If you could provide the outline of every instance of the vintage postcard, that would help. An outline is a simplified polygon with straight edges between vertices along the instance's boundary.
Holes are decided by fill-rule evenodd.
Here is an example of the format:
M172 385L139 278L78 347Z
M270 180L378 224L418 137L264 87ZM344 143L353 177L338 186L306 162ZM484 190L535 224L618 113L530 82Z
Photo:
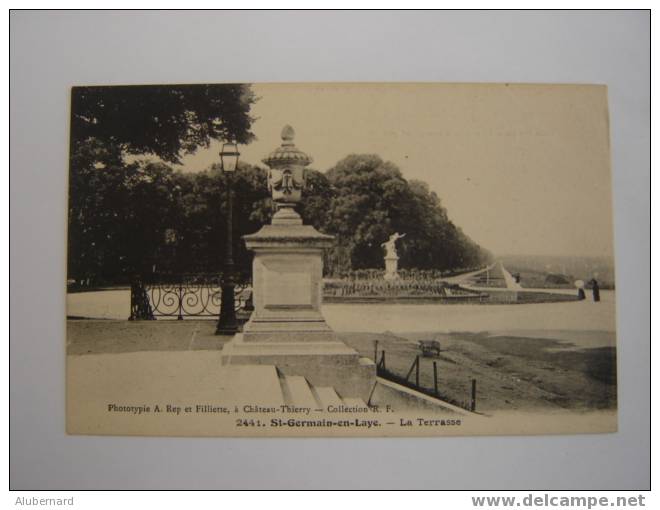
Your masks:
M71 106L67 305L67 431L71 434L114 435L300 437L366 437L598 433L617 431L616 309L607 88L599 85L382 83L281 83L72 87Z

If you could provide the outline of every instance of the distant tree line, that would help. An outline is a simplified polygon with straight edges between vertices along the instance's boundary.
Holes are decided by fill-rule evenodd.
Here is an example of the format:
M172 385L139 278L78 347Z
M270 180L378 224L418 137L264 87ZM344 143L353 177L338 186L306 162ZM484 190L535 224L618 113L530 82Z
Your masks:
M244 144L252 140L250 106L256 99L247 85L198 85L175 87L85 87L73 89L69 215L68 278L93 285L126 283L136 276L146 277L154 273L176 273L220 272L223 264L228 178L217 165L197 174L174 171L168 163L180 163L180 155L208 145L212 139L234 139ZM394 230L408 235L398 243L399 267L447 271L482 265L492 257L451 222L437 195L424 182L404 179L399 168L375 155L349 155L326 172L307 170L307 186L298 209L306 223L336 237L335 245L326 255L326 271L336 275L350 270L383 267L383 244ZM234 253L238 271L250 272L251 257L241 238L269 222L273 212L264 168L241 162L234 176ZM162 162L129 159L130 154L158 157Z
M349 155L325 173L310 172L308 196L302 206L302 217L320 230L336 236L336 245L326 256L326 267L335 274L354 269L379 268L384 266L382 245L393 232L405 233L406 237L397 243L400 268L435 269L445 271L479 266L490 260L491 255L466 236L449 218L436 193L431 191L425 182L405 179L396 165L383 161L378 155Z
M128 282L135 275L147 276L152 273L217 272L222 270L226 236L227 176L217 165L198 173L182 173L162 163L139 161L114 167L80 169L71 176L69 234L69 277L95 284ZM354 269L383 267L383 243L394 230L408 235L398 245L400 268L436 269L442 271L476 267L490 261L490 255L467 237L449 219L436 194L420 181L406 181L394 165L382 162L377 156L348 156L324 174L311 169L307 173L307 186L299 210L305 223L336 237L335 246L326 253L326 272L336 275ZM270 221L274 209L267 189L266 170L241 162L234 176L234 251L237 270L250 272L251 256L240 236L254 232Z

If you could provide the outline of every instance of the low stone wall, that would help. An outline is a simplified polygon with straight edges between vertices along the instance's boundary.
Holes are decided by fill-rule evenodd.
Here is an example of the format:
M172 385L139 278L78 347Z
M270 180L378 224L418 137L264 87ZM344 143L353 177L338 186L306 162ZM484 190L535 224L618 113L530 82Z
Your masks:
M467 289L456 284L451 284L438 279L416 278L386 280L381 278L363 279L324 280L323 298L325 302L457 302L463 302L467 300L479 300L483 293L479 291Z
M385 304L452 304L479 303L483 300L488 300L488 295L471 294L460 296L447 296L443 297L439 296L338 296L332 295L324 296L324 303L344 303L367 304L376 304L380 303Z
M578 301L577 295L546 292L528 291L521 291L504 290L489 292L488 297L483 300L481 304L525 304L546 303L565 302Z
M484 305L505 304L534 304L578 301L577 295L546 292L501 290L501 291L480 292L474 291L470 294L447 296L407 296L403 295L375 296L348 296L324 295L324 302L330 304L334 303L375 304L468 304Z

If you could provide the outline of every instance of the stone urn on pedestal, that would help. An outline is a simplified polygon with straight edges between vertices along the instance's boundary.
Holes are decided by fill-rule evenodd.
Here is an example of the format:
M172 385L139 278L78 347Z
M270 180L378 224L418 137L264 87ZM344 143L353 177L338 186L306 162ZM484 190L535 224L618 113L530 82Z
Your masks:
M222 349L222 364L274 364L283 374L304 376L311 385L333 387L341 397L362 398L366 403L375 383L375 364L339 340L322 315L323 273L322 253L324 249L331 247L334 238L319 232L311 226L304 225L294 206L300 202L305 184L305 168L313 160L293 143L295 133L290 126L285 126L281 132L282 145L262 160L269 167L268 186L277 209L271 223L255 233L243 237L248 248L254 252L253 267L253 296L254 310L242 333L237 335Z

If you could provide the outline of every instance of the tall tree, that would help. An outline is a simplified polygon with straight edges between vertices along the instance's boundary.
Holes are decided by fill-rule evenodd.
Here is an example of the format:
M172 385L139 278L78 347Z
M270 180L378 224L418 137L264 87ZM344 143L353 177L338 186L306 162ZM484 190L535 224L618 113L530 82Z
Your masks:
M248 113L256 99L249 85L209 85L77 87L72 89L69 219L69 273L74 279L123 280L129 272L145 272L157 262L162 265L178 241L169 227L178 222L179 204L195 183L176 174L165 164L150 164L138 161L126 162L127 155L153 155L165 162L179 163L182 155L210 144L211 140L235 140L240 143L247 143L255 137L250 130L253 119ZM168 247L161 247L164 238L169 238Z
M160 263L157 255L166 231L176 214L178 189L172 169L161 163L135 162L127 166L98 168L86 168L72 174L70 186L69 247L69 274L72 278L94 282L108 282L127 281L136 271L143 274L152 270L154 264Z
M213 85L137 86L108 86L76 87L72 88L71 147L72 156L76 154L92 141L104 149L96 152L98 158L117 158L124 154L153 154L167 162L179 163L181 154L193 152L200 146L208 146L211 140L233 139L239 143L247 143L255 137L249 130L253 119L249 114L251 106L257 99L248 84L219 84Z
M324 231L337 236L336 246L329 257L329 263L333 271L351 269L383 267L383 250L381 245L393 232L406 233L405 241L399 244L400 268L452 269L469 267L480 264L488 258L489 254L483 250L451 222L437 195L429 190L428 185L419 181L406 181L398 167L390 162L384 162L378 155L350 155L340 161L325 174L332 191L326 214L319 221Z
M151 273L197 273L221 271L225 254L228 175L215 165L203 172L195 173L176 172L163 163L138 161L121 167L94 168L76 174L70 185L73 215L69 219L69 276L78 280L90 279L93 284L127 282L136 274L147 276ZM240 163L232 178L235 191L233 240L236 266L239 271L249 272L251 258L240 236L254 232L271 219L272 207L264 170L245 163Z

